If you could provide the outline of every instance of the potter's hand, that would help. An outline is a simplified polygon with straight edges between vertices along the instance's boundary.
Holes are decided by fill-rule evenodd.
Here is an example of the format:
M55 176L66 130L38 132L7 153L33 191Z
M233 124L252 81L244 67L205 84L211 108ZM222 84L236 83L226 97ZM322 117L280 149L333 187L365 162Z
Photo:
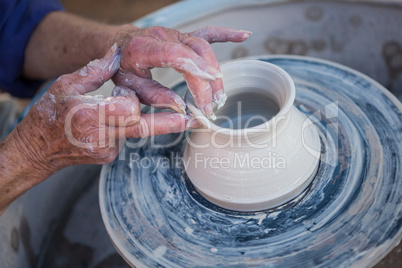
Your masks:
M110 97L83 95L87 93L96 90L116 73L120 63L121 53L115 44L109 51L104 58L90 62L87 66L71 74L65 75L56 80L51 87L33 107L24 120L17 127L21 142L21 146L27 148L29 153L33 151L37 153L30 155L31 161L35 162L44 169L56 170L66 166L77 164L104 164L114 160L119 150L119 146L126 137L141 137L183 131L197 123L188 115L175 113L141 114L139 101L134 91L124 87L116 87Z
M141 114L140 110L139 101L134 91L124 87L115 87L112 97L90 96L83 94L96 90L116 73L119 68L121 53L115 44L108 52L104 58L92 61L88 65L73 73L61 76L38 101L31 109L24 119L0 144L0 210L0 215L10 203L27 190L39 183L61 168L72 165L81 164L105 164L114 160L123 142L125 137L139 137L184 131L191 127L198 127L197 122L188 115L176 113Z
M115 84L127 86L135 91L141 103L160 108L169 108L179 112L185 113L185 103L176 93L153 80L149 69L155 67L171 67L182 73L185 79L198 107L208 116L213 115L212 101L222 106L226 99L223 88L220 69L210 44L216 42L241 42L247 39L252 33L228 28L208 26L190 33L181 33L175 30L161 27L155 27L140 29L129 28L123 42L119 42L122 47L122 56L121 69L114 79Z

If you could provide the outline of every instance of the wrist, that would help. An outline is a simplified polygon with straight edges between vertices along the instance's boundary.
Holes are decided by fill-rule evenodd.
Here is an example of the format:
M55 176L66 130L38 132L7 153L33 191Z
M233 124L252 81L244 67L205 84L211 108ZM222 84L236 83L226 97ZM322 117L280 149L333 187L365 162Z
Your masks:
M18 197L31 188L44 180L52 174L51 170L35 163L31 160L33 153L28 153L29 149L26 145L22 145L22 141L18 140L16 130L15 130L7 136L0 144L0 170L1 174L0 179L0 214Z
M97 41L96 40L92 43L97 44L95 50L97 54L92 57L95 59L104 57L108 50L115 44L121 48L128 42L132 39L134 32L138 30L138 28L131 24L125 24L123 25L114 26L112 25L106 25L100 29L100 33L95 33Z
M10 152L13 152L13 162L18 168L16 169L21 171L22 175L29 174L31 180L37 184L44 180L59 168L51 166L51 159L48 157L52 155L52 153L48 151L48 147L44 138L39 134L32 135L29 130L33 129L20 122L5 140L6 144L5 146L9 148Z

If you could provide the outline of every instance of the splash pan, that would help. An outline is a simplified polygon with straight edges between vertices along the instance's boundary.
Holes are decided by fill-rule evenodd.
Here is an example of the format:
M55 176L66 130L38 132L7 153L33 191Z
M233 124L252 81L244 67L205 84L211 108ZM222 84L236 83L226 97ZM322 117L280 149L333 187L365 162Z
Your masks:
M100 204L103 220L113 243L129 264L138 267L201 267L243 266L308 267L370 266L377 262L396 246L402 237L401 219L402 179L401 167L402 137L402 107L399 101L375 81L349 68L326 61L306 57L262 56L256 58L282 67L294 80L297 92L295 106L316 125L321 141L321 158L317 173L309 188L295 199L281 206L261 212L243 213L226 210L212 204L197 193L183 171L181 159L188 134L173 134L154 137L137 148L126 146L115 162L103 168L100 183ZM181 81L173 89L183 95L187 89L185 83ZM168 143L175 144L166 149L155 146ZM128 140L132 145L140 140Z

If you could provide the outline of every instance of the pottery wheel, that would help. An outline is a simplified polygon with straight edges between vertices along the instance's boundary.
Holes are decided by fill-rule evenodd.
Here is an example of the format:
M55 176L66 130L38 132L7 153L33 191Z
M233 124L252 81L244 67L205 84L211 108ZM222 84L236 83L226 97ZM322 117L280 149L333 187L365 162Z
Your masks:
M256 58L278 65L287 71L295 82L297 93L295 105L317 125L322 143L322 154L317 174L308 189L295 199L279 207L265 211L252 213L240 213L222 209L207 201L196 192L183 171L181 159L188 133L158 136L141 141L141 146L133 146L140 140L129 140L117 159L103 168L100 183L100 203L103 220L111 239L125 260L136 267L202 267L243 266L308 267L314 266L325 267L354 266L359 267L373 265L388 253L402 239L402 170L402 107L399 101L375 81L349 68L326 61L305 57L263 56ZM182 96L187 88L182 81L172 88ZM157 145L172 144L169 148Z

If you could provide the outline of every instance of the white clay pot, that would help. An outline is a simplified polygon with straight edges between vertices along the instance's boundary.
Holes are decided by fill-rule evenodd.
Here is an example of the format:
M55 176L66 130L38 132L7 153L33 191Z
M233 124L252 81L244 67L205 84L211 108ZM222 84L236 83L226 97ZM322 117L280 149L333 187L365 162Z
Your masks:
M292 199L305 190L315 175L318 166L320 154L320 140L317 130L310 120L293 105L295 97L295 87L292 79L284 70L272 64L256 60L242 60L228 63L221 66L225 91L228 97L225 105L219 110L215 109L217 119L213 122L207 119L195 105L192 95L187 93L185 98L189 109L203 125L202 129L193 130L188 140L183 157L185 170L189 178L199 193L211 202L224 208L239 211L256 211L271 208L282 204Z

